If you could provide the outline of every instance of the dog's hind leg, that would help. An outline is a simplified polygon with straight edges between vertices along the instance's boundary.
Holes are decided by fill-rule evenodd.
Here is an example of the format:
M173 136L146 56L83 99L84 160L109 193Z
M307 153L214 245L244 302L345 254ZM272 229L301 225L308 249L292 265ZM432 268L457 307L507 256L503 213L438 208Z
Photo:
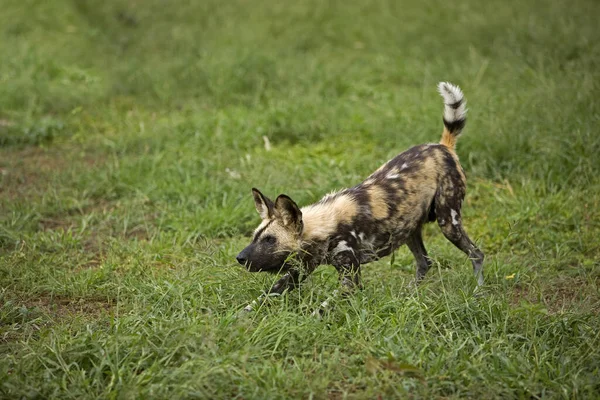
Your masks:
M415 258L417 266L416 271L416 283L418 283L424 278L432 263L430 259L427 254L422 238L422 228L420 227L415 230L415 231L408 239L406 243Z
M468 255L472 263L475 277L476 277L478 286L482 286L484 282L483 275L483 268L484 254L470 239L462 226L461 211L462 198L454 196L444 197L443 193L436 194L436 214L438 223L445 237L464 253Z

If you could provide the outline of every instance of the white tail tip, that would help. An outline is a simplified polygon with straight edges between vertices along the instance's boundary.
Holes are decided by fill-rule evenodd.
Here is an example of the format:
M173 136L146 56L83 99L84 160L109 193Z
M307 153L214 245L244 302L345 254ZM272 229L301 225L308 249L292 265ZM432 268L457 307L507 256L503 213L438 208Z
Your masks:
M445 106L444 109L444 119L449 123L465 119L467 110L466 107L466 100L464 99L464 95L461 89L457 86L448 82L440 82L438 85L438 90L443 98Z

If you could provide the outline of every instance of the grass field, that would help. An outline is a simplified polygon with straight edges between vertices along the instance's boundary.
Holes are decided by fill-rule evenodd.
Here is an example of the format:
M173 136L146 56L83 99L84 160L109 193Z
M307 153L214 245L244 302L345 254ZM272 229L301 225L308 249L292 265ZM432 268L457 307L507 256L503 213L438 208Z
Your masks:
M58 0L48 2L0 0L0 361L0 398L225 398L254 399L287 398L600 398L600 33L597 20L600 2L588 0L478 2L474 1L258 1ZM461 85L469 102L469 122L457 150L469 179L463 218L468 232L486 254L484 297L473 296L475 284L468 258L443 238L437 226L427 226L424 239L435 265L419 289L408 288L416 267L408 248L363 268L365 289L317 320L309 314L339 285L334 267L323 266L299 289L245 314L239 312L277 277L246 273L234 260L259 222L249 188L256 186L271 197L284 192L305 206L329 191L356 184L386 160L415 144L440 140L442 101L434 88L442 79Z

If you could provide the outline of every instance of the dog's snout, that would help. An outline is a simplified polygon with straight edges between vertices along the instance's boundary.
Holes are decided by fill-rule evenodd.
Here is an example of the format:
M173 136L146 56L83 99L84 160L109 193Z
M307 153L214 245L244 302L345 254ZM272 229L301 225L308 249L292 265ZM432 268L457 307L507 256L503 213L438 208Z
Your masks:
M247 261L247 259L240 253L236 258L236 259L241 265L245 265Z
M248 262L248 252L247 248L243 250L236 256L236 260L239 261L237 262L245 267Z

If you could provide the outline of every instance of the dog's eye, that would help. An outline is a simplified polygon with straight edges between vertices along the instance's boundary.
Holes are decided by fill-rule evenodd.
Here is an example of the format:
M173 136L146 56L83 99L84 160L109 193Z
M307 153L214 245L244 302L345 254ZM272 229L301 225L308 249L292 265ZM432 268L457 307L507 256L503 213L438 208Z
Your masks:
M265 243L271 245L275 244L276 242L276 238L274 236L268 235L262 239L263 243Z

